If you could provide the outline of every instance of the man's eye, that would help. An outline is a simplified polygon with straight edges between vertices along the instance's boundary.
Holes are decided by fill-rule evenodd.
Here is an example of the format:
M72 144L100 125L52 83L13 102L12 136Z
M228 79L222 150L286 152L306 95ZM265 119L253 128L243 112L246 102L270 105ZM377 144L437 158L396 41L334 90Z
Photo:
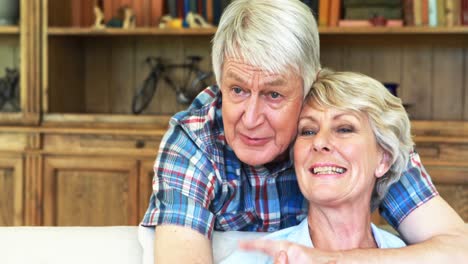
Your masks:
M238 87L233 87L232 90L235 94L239 94L242 93L242 89Z
M271 91L270 96L272 99L276 99L282 97L280 96L282 95L277 92L272 92Z

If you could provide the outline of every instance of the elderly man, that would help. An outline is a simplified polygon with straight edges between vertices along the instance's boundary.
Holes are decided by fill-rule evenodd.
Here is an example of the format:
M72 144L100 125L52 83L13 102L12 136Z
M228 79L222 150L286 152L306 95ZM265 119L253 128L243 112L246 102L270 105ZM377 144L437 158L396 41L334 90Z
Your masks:
M212 263L211 240L213 230L228 231L232 230L265 232L277 230L299 224L306 215L307 205L298 187L289 154L290 146L296 135L296 128L303 100L320 68L318 31L315 19L308 8L298 0L234 0L224 13L213 41L212 56L217 85L210 87L200 94L187 110L176 114L170 121L170 127L161 144L156 162L152 197L141 226L155 226L154 250L156 263ZM273 254L283 251L282 258L301 259L314 263L324 259L328 261L389 262L404 260L411 263L466 258L467 239L462 220L439 196L419 160L418 154L413 154L401 180L392 186L380 209L387 221L396 227L405 240L416 245L392 251L363 250L340 252L313 251L290 244L274 245L268 253ZM262 244L251 247L262 249ZM431 259L423 258L430 252Z

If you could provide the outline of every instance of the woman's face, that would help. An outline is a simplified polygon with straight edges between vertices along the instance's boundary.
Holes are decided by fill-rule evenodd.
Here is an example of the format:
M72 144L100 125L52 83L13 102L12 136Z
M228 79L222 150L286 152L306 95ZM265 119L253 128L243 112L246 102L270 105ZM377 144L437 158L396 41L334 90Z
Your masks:
M287 75L271 74L247 64L236 60L226 59L223 66L221 87L222 95L222 114L226 140L240 160L250 165L262 165L272 161L284 154L295 137L297 130L297 123L302 105L303 98L302 79L293 73Z
M330 206L336 206L363 200L369 203L376 177L382 177L387 170L386 156L377 144L367 116L363 113L347 112L332 108L321 109L305 103L299 119L298 134L294 147L294 160L297 177L302 193L312 203Z

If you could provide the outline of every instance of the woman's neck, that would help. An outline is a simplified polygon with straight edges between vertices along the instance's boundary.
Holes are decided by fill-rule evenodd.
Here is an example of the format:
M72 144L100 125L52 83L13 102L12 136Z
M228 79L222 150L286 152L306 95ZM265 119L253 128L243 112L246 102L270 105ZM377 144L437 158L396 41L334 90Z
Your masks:
M354 203L350 206L328 207L318 206L310 203L309 208L308 221L310 234L314 247L326 250L344 250L356 248L376 248L377 246L372 234L371 225L371 216L369 207L357 206L355 204L366 204L364 203Z

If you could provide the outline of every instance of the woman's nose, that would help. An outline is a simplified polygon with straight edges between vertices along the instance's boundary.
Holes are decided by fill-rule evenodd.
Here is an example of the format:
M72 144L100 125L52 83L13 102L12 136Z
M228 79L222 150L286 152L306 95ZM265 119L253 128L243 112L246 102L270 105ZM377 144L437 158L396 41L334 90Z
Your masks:
M327 132L323 131L320 131L314 136L313 141L313 147L314 151L320 152L322 151L327 152L331 151L330 136Z
M244 126L248 129L254 128L258 126L263 123L264 119L264 117L263 108L259 99L257 96L253 96L249 98L249 99L246 103L245 107L245 111L242 118L243 120Z

